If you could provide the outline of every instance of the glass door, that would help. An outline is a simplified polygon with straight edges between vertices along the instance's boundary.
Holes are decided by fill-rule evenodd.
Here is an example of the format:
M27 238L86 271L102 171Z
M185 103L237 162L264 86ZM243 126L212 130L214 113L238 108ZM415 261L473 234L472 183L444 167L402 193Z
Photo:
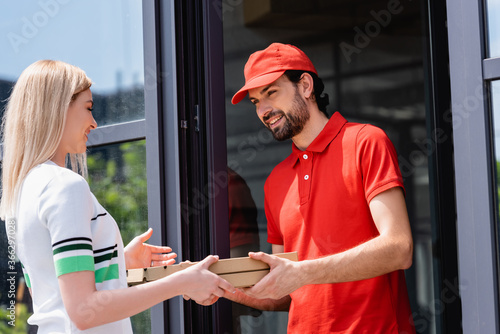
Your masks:
M431 77L428 10L426 1L362 1L354 3L350 1L308 1L265 0L257 2L240 0L236 1L222 1L219 8L223 22L225 96L229 208L229 220L231 256L245 256L249 250L260 250L270 253L271 247L267 240L266 219L264 211L264 183L271 170L291 153L291 141L277 142L257 118L254 106L247 99L237 105L231 105L231 98L244 83L243 68L250 54L275 42L297 45L310 57L325 85L325 91L330 97L329 114L339 111L349 121L373 124L383 129L395 145L406 190L406 199L414 240L414 265L405 272L417 333L443 333L443 318L453 303L445 304L439 296L443 289L442 254L437 245L442 242L437 206L435 157L439 145L446 141L436 142L433 101L429 90ZM233 333L286 333L287 312L263 312L233 304ZM455 253L451 250L451 258L446 261L456 262ZM455 233L452 225L447 232Z

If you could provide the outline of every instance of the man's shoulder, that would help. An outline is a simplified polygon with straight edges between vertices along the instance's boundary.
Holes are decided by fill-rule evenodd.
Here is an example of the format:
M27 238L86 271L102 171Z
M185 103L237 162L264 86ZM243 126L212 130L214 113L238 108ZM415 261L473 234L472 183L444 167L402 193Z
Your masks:
M365 140L376 140L380 139L387 138L387 135L384 130L377 126L370 124L366 123L362 123L348 122L344 128L344 137L352 138L352 139L357 141L357 142Z
M288 174L288 172L292 171L293 169L294 164L297 159L297 157L293 152L288 155L288 157L283 160L277 165L273 168L266 181L266 184L272 181L280 176L284 176Z
M345 126L345 131L347 131L355 133L363 132L367 133L383 131L380 127L367 123L347 122Z

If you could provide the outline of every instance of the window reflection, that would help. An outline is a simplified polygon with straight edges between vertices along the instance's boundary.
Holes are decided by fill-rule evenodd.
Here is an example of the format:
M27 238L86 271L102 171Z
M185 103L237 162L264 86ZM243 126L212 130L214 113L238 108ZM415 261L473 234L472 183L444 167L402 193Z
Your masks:
M101 125L111 124L145 118L143 97L144 73L142 30L142 2L133 0L85 1L48 0L44 1L30 0L21 2L3 2L0 9L0 20L3 34L0 43L0 106L8 95L10 88L25 67L40 59L55 59L64 61L82 68L93 81L93 91L96 102L96 117Z
M496 174L496 186L495 184L496 192L497 203L498 207L497 210L498 214L497 221L497 243L500 243L500 81L492 81L491 84L491 99L493 127L493 145L495 149L493 162L494 164L494 171Z
M33 314L32 301L28 289L26 285L22 271L20 262L16 261L14 268L10 267L9 260L9 250L8 252L9 240L15 239L15 234L9 233L8 237L5 227L4 222L0 220L1 225L0 230L0 322L0 333L11 333L14 327L17 333L28 333L35 332L37 327L28 325L27 320ZM15 323L15 327L11 326Z
M118 224L125 246L133 237L146 231L148 227L147 220L147 202L146 159L145 140L137 141L99 147L90 149L87 158L89 177L89 183L91 190L104 208L111 214Z
M500 1L496 0L486 0L486 7L487 27L485 27L488 33L489 58L500 57L500 23L498 19L500 12Z
M257 209L250 190L244 179L233 170L228 167L228 195L230 242L230 253L231 257L246 257L250 251L259 251L259 234L257 220Z
M257 209L249 187L243 178L232 169L228 167L228 196L229 218L230 256L233 257L246 257L250 251L259 251L259 233L257 219ZM233 302L232 306L233 324L233 333L240 333L240 323L249 318L260 316L262 312L258 310L239 304Z
M500 162L500 81L493 81L491 83L492 113L494 137L495 149L495 157L497 162Z
M124 245L131 241L133 237L144 232L148 229L147 191L146 170L146 157L145 140L123 143L90 149L87 158L90 188L100 203L113 217L119 226ZM132 324L134 333L150 333L150 311L148 310L132 317Z

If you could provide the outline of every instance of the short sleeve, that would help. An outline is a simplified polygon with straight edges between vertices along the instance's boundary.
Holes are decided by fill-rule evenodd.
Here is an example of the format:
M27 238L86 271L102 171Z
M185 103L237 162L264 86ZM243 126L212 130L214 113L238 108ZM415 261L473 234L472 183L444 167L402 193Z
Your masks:
M52 245L53 257L57 276L73 272L90 270L94 272L94 261L92 244L91 223L93 208L92 198L88 184L81 176L68 170L63 170L52 179L41 194L39 206L40 221L44 222L49 231Z
M403 182L398 163L396 151L392 143L383 130L371 125L365 125L358 133L356 144L357 150L357 162L359 170L362 176L366 199L368 203L377 195L393 187L400 187L404 190Z

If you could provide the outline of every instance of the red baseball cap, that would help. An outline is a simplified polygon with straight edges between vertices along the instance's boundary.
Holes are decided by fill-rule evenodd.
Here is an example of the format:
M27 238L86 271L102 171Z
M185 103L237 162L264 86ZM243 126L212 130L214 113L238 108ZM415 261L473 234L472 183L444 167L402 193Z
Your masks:
M232 104L237 104L247 95L248 90L267 85L275 81L288 70L300 70L309 71L317 74L317 71L310 60L303 51L293 45L277 43L274 43L265 49L253 53L249 58L244 68L245 84L232 98Z

